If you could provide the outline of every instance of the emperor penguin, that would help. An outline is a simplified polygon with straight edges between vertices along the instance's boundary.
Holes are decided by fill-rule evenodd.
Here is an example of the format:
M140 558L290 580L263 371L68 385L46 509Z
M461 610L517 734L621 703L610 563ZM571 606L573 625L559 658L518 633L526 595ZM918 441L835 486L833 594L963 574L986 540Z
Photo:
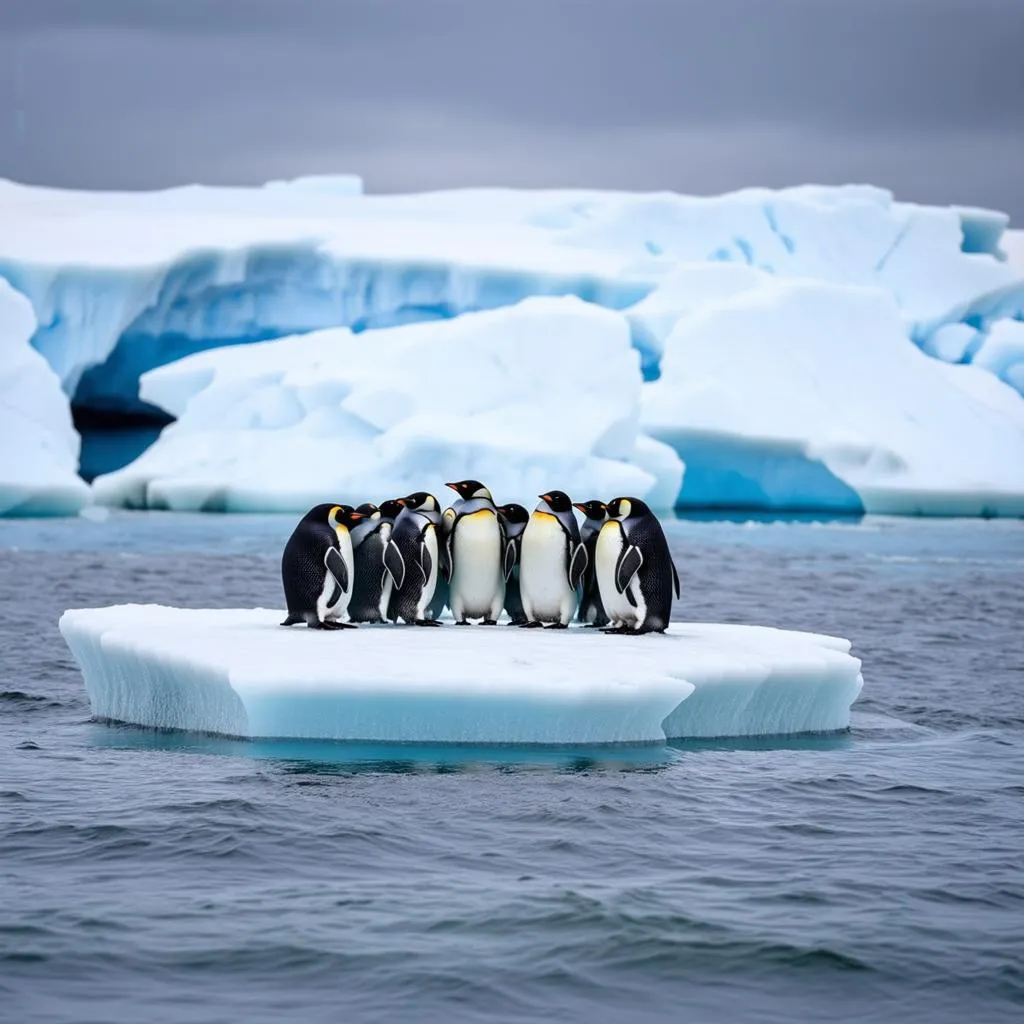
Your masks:
M449 601L449 590L448 577L450 573L450 566L446 563L449 555L446 539L455 517L455 510L450 507L443 510L438 528L438 536L440 568L434 592L434 596L427 610L427 619L439 619L448 605Z
M556 628L567 628L577 607L577 588L583 576L587 559L570 499L564 492L556 490L542 495L523 532L521 546L520 587L527 628L547 623Z
M347 620L354 578L353 544L350 531L366 517L348 505L325 503L313 507L299 522L285 546L282 557L282 578L288 613L281 625L288 626L305 622L309 628L320 629L355 628Z
M588 626L599 627L607 626L609 620L602 605L596 577L596 544L602 526L608 519L607 504L598 500L592 500L582 503L574 503L574 507L581 511L585 517L580 527L581 541L587 553L587 564L583 579L582 591L577 619Z
M644 502L636 498L619 497L608 504L609 520L601 527L596 546L596 574L602 603L611 624L603 633L631 633L664 632L670 621L673 590L677 599L680 594L679 580L661 524Z
M506 584L504 565L506 544L498 512L489 489L477 480L464 480L445 484L460 495L452 508L450 521L446 523L444 537L446 556L442 561L449 586L448 600L456 625L466 625L473 619L482 620L484 625L496 625L504 604Z
M497 507L502 524L505 540L505 555L503 569L506 579L504 609L509 616L511 625L520 626L527 622L522 602L520 586L520 560L522 535L529 520L529 514L526 508L519 504L511 503Z
M393 584L392 578L384 567L384 551L390 540L395 519L402 509L404 499L390 499L379 506L369 503L357 507L357 512L364 510L365 519L358 523L352 531L355 570L353 592L349 607L349 619L354 622L382 622L386 620Z
M393 622L400 618L406 622L422 626L440 626L431 607L438 579L439 565L439 529L441 521L440 507L435 497L427 492L416 492L403 499L404 507L395 521L390 540L384 551L384 564L393 581L393 590L387 615Z

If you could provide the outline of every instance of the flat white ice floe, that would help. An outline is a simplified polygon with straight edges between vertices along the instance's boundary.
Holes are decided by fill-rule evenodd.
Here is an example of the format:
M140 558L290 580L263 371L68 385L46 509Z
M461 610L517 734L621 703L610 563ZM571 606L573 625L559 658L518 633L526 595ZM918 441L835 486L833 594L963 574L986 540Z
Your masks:
M29 341L37 324L29 301L0 277L0 515L75 514L89 498L89 489L77 474L80 440L73 426L68 399L61 389L60 381L41 355L30 347Z
M532 508L541 492L556 486L583 500L592 496L637 495L658 508L670 508L679 489L683 467L673 450L638 433L641 387L638 357L624 316L573 297L529 299L510 308L359 334L343 328L197 354L144 375L142 397L178 418L137 461L93 483L98 503L189 510L199 509L303 511L320 501L379 501L425 488L443 496L445 481L470 477L485 481L500 501L519 501Z
M667 739L734 737L838 731L848 727L850 707L862 688L861 664L845 639L752 626L674 623L667 634L620 638L577 627L566 631L521 630L505 626L431 629L383 626L328 633L279 626L284 612L264 609L198 610L146 605L66 610L59 627L81 668L94 717L133 724L255 738L298 738L384 742L581 744L654 742Z

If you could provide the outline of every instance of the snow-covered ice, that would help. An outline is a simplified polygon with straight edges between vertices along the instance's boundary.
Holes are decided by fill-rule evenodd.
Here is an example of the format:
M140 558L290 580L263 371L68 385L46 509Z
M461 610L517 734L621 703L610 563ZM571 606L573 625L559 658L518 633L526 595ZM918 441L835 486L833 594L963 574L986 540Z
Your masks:
M81 668L94 717L141 725L249 737L393 742L593 744L823 732L848 728L850 707L862 688L861 665L845 639L762 627L676 623L665 636L617 637L577 628L557 632L496 627L422 629L379 625L333 634L279 626L283 612L264 609L203 610L127 605L65 611L59 627Z
M992 325L987 334L978 347L971 361L973 365L991 372L1024 396L1024 321L1013 319L1001 319Z
M925 355L906 338L895 302L879 289L765 277L762 285L708 305L680 320L666 341L660 380L645 386L643 428L679 451L687 467L680 502L684 506L727 506L963 515L1024 515L1024 401L1007 386L974 366L947 366Z
M749 189L714 197L575 190L469 189L399 196L362 195L359 179L346 176L271 183L260 188L182 188L150 193L91 193L38 188L0 181L0 273L32 300L40 326L33 341L80 403L109 408L138 409L136 384L142 372L194 351L332 326L378 327L512 304L533 294L572 294L615 309L633 305L665 281L678 293L677 268L695 262L729 263L775 274L881 287L895 298L908 333L923 347L942 325L969 321L979 327L1024 311L1024 270L996 256L1006 218L999 212L896 202L888 191L868 186ZM657 376L658 343L647 330L666 331L672 310L652 299L650 317L641 309L634 321L646 376Z
M685 470L674 453L636 431L635 416L605 415L634 385L608 390L588 378L609 320L579 315L597 333L591 343L575 328L562 340L560 314L536 331L561 374L571 353L578 394L558 399L573 415L546 432L537 429L557 390L519 372L491 410L465 409L451 391L431 399L405 384L407 367L443 388L430 361L437 345L452 351L479 328L474 311L510 309L536 296L568 296L619 314L638 357L627 374L616 327L615 371L652 382L643 401L647 423L688 460L682 504L1012 514L1020 508L1019 417L1004 390L1024 393L1024 245L1004 213L965 206L935 207L902 202L874 186L755 188L712 197L588 190L467 189L408 195L366 195L355 176L305 178L253 188L187 187L147 193L88 193L0 183L0 274L31 301L37 320L32 339L79 408L123 412L162 408L182 417L140 461L98 483L101 501L180 508L297 509L329 488L384 492L500 464L507 495L532 499L553 480L574 492L646 494L659 508L671 505ZM959 367L951 377L935 363L972 363L1001 386L988 389ZM382 357L374 380L356 349L378 353L395 346L402 357ZM815 284L837 303L830 312L807 299ZM709 340L727 322L743 335ZM858 332L846 328L843 310L857 310ZM436 325L404 333L392 327L421 321ZM465 376L494 370L474 358ZM224 351L224 362L195 353ZM914 360L910 344L931 358Z
M54 372L28 343L37 325L30 302L0 277L0 460L0 515L75 514L88 500L89 490L77 474L80 439L73 427L69 403Z
M584 501L591 496L625 494L650 497L656 507L670 508L683 476L679 459L668 447L637 435L642 383L626 320L618 313L569 297L529 299L511 308L360 334L340 329L198 354L143 376L142 397L178 417L151 448L124 469L95 480L96 501L107 504L178 509L276 510L303 511L320 500L378 501L424 488L444 496L444 481L471 477L484 480L500 500L520 501L532 509L540 492L557 486Z

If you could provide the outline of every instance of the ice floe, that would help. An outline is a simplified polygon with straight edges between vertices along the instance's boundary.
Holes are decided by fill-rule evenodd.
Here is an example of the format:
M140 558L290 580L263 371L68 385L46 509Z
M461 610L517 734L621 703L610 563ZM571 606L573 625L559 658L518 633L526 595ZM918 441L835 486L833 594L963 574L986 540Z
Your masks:
M94 717L147 726L251 737L391 742L577 744L638 743L680 738L778 735L847 729L850 707L862 688L861 665L845 639L753 626L673 623L668 633L636 637L608 636L582 628L525 631L506 626L430 629L378 626L325 634L303 628L281 629L282 611L261 609L200 610L136 605L67 610L60 620L60 629L81 668Z

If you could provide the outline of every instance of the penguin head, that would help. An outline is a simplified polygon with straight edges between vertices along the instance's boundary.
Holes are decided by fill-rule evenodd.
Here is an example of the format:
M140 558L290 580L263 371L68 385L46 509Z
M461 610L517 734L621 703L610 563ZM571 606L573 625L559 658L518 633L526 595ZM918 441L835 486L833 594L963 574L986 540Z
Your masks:
M379 507L375 504L371 502L365 502L356 507L355 511L356 511L369 518L380 518L379 511Z
M358 511L349 505L341 504L335 504L329 506L325 506L328 510L327 521L331 528L337 531L341 528L350 529L359 522L369 517Z
M524 524L529 520L529 513L525 507L519 504L513 503L498 506L497 510L506 523L513 525Z
M346 509L351 507L332 502L328 502L319 504L311 508L303 517L303 521L319 524L331 524L332 517L337 514L336 510Z
M608 513L610 518L621 521L631 518L637 518L651 514L648 506L642 501L634 497L618 497L608 504Z
M568 496L564 492L557 490L553 490L540 495L541 500L546 504L551 511L556 513L563 512L568 512L572 509L572 504Z
M491 493L487 487L478 481L470 479L457 482L447 482L446 486L456 491L462 499L467 500L474 498L484 498L493 500Z
M400 514L405 503L405 499L390 499L383 502L379 507L379 513L381 518L394 520Z
M598 500L588 500L590 501L579 503L573 503L573 506L584 514L588 519L604 522L608 517L608 507L605 503Z
M401 499L405 507L415 512L440 512L440 507L436 498L427 492L415 492Z

